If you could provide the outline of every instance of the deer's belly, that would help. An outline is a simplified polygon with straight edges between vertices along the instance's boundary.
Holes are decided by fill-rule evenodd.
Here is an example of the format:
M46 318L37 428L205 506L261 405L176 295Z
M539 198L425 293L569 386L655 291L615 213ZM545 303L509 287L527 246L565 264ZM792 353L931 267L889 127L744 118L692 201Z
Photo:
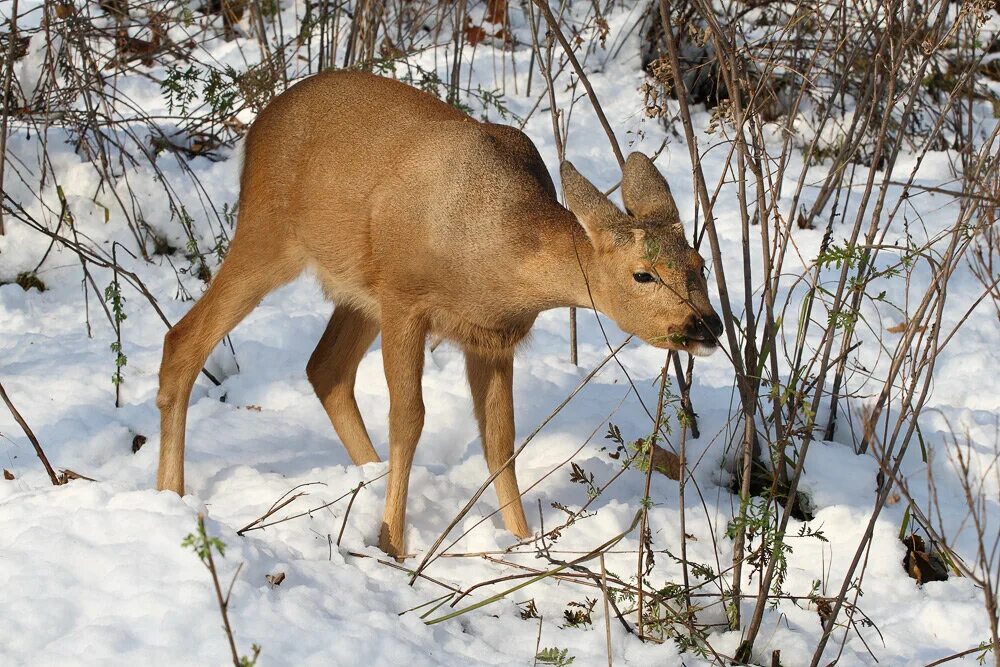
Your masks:
M499 320L474 319L462 314L443 311L438 311L431 314L430 321L431 334L436 337L450 340L463 346L472 348L480 352L490 354L510 351L523 341L529 333L535 318L521 318L509 320Z

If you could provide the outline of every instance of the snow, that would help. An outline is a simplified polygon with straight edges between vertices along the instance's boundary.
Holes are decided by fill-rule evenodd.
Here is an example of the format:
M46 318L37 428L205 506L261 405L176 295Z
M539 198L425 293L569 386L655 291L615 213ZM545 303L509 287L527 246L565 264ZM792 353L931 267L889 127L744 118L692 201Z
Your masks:
M77 257L57 246L38 272L49 289L25 292L15 284L0 285L0 379L54 464L94 479L52 488L14 418L0 409L0 464L16 477L0 485L0 665L225 664L230 658L208 572L182 541L205 512L208 531L228 546L218 563L224 586L243 563L232 590L230 617L240 653L261 645L260 665L530 665L538 647L566 647L577 665L606 664L603 602L598 600L592 629L561 628L567 603L600 596L600 590L548 579L452 621L425 626L419 607L449 591L423 578L414 584L377 549L385 480L362 489L346 516L348 500L266 529L236 534L294 488L306 494L275 517L316 508L385 473L387 463L353 467L306 379L304 366L332 310L309 275L273 293L231 334L232 348L217 348L206 366L224 382L217 388L200 377L192 395L187 434L187 497L153 491L158 449L157 375L165 327L140 293L125 286L123 407L116 409L112 382L114 332L90 294L89 337ZM898 537L905 501L887 507L876 522L859 606L875 625L848 632L839 665L871 665L870 649L882 664L922 664L974 646L989 635L980 592L963 577L918 586L901 569L904 548ZM528 445L517 466L525 503L533 530L565 520L553 502L576 508L588 500L584 487L569 481L568 465L550 471L570 457L603 484L621 468L602 450L609 417L629 440L648 435L650 422L629 384L630 378L646 405L654 405L663 352L634 342L618 356L626 372L611 363ZM446 344L427 354L424 387L427 416L411 480L407 540L414 565L487 477L460 352ZM829 542L793 537L785 590L804 596L819 579L823 595L835 595L871 514L878 465L869 456L854 456L846 426L839 441L812 444L802 485L817 509L811 528L821 528ZM693 395L703 437L688 442L688 459L698 462L687 496L688 559L725 568L733 550L725 528L738 500L725 488L734 377L722 354L698 362ZM978 464L989 465L1000 406L1000 349L995 316L984 307L976 310L940 359L929 411L922 419L923 439L941 444L950 424L968 426ZM569 364L566 311L544 313L514 365L518 441L530 433L609 350L593 313L580 312L580 367ZM642 114L636 34L616 58L593 70L592 82L623 145L652 153L668 135ZM120 219L105 225L103 209L91 199L99 184L96 171L67 144L51 143L49 151L80 232L110 253L111 241L131 241ZM644 476L628 471L591 505L593 515L566 529L556 548L586 552L627 528L642 499ZM781 649L782 665L807 664L822 630L815 606L801 600L767 612L755 656ZM568 158L601 188L618 181L618 169L595 116L580 102L572 115ZM377 342L358 372L357 400L377 450L387 456L387 392ZM497 507L490 489L446 542L469 530L452 553L497 551L514 543L497 516L477 523ZM642 643L611 619L611 643L616 665L703 664L671 644ZM7 217L8 234L0 239L0 282L34 268L48 245L48 239ZM179 298L175 273L161 257L148 264L119 254L120 262L140 276L172 323L192 305ZM428 576L460 589L519 570L481 557L445 557L428 567ZM654 548L678 550L678 484L654 476L650 517ZM182 247L183 237L151 169L129 168L128 188L146 203L147 221ZM672 136L658 164L670 182L681 213L690 222L694 204L687 148ZM215 204L237 201L238 157L223 161L193 160L198 178ZM943 452L932 460L942 516L958 526L966 512L953 467ZM724 256L740 256L739 211L724 193L717 207ZM931 226L954 220L955 202L944 195L924 194L908 202ZM556 157L548 114L536 113L526 127L555 176ZM629 534L607 558L607 569L625 578L635 571L636 534ZM53 184L36 193L8 176L10 195L38 213L38 195L59 209ZM974 293L971 274L957 276L948 316L957 322ZM919 498L926 498L927 466L914 451L902 470ZM804 264L815 258L823 230L798 230L794 251ZM917 180L930 185L950 179L943 153L928 156ZM651 581L680 581L680 566L659 550ZM40 143L16 130L9 149L31 165ZM157 86L137 81L129 95L150 108L163 107ZM711 640L717 651L733 655L741 636L718 627ZM175 188L188 192L192 185L171 157L159 161ZM527 546L503 558L539 570L550 567ZM608 17L613 39L635 19L624 9ZM859 352L866 366L884 362L885 352L867 342ZM516 603L533 599L543 620L521 620ZM34 44L16 74L24 82L40 58ZM195 215L204 249L219 223ZM493 85L493 65L481 55L473 76ZM526 114L535 101L507 90L513 110ZM511 583L477 589L459 605L477 602ZM222 62L238 62L231 45L220 43L214 54ZM908 286L886 282L891 297L902 303ZM967 529L955 544L964 556L974 547ZM741 283L740 262L725 266L732 285ZM112 281L111 271L92 269L100 289ZM723 158L716 149L705 164L716 176ZM522 46L514 56L525 72L531 50ZM605 318L611 346L625 336ZM204 285L187 275L183 285L196 296ZM826 650L831 660L841 648L842 630ZM999 492L994 475L987 502L995 509ZM914 165L903 160L893 175L904 178ZM287 576L279 587L264 580L278 571ZM785 291L792 314L802 294ZM725 621L717 607L700 620ZM760 253L752 253L754 275L760 276ZM132 454L136 434L149 440ZM788 533L795 536L803 524L793 519ZM700 129L708 126L708 113L699 112ZM953 664L975 664L975 654Z

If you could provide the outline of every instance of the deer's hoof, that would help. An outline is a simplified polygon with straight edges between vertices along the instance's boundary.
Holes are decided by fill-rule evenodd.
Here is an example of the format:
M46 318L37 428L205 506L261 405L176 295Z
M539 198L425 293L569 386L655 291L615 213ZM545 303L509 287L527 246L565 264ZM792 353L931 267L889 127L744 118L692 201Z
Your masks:
M402 535L393 535L387 524L383 523L380 535L379 544L379 548L388 555L398 562L403 562L406 556L405 549L405 543Z

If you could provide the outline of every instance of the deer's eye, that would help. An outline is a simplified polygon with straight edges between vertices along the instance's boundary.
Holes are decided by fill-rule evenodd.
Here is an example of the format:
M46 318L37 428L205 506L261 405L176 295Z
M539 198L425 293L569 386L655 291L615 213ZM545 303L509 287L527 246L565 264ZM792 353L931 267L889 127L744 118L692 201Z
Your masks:
M654 282L655 279L653 275L647 272L637 272L633 274L633 276L635 281L639 283L649 283Z

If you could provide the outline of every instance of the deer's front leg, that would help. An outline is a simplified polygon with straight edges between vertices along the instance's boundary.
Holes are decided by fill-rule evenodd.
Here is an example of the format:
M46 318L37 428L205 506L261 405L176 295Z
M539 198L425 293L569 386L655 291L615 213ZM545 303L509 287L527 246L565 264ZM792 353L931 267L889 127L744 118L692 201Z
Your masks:
M424 345L427 328L423 318L404 312L395 312L384 308L382 318L382 347L384 368L389 392L390 404L389 417L390 467L380 545L381 550L401 561L405 554L404 531L409 477L415 450L424 424L424 407L421 382L424 357Z
M503 466L513 453L515 431L512 390L513 374L513 350L507 351L499 355L483 355L468 348L465 353L468 378L472 392L476 417L479 424L484 453L491 475L504 466L493 482L500 505L505 527L518 538L525 538L531 535L525 516L516 478L514 463Z

